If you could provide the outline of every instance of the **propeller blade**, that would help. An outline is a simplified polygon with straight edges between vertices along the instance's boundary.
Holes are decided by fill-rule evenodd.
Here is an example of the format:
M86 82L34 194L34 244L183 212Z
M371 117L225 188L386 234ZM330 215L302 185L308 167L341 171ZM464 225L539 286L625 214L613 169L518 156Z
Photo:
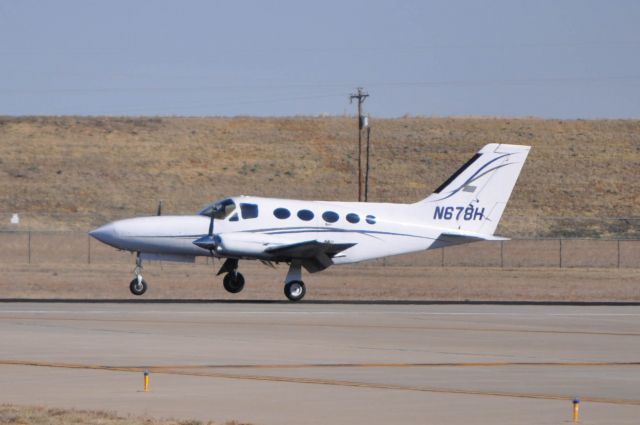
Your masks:
M211 218L209 226L208 234L209 236L213 236L214 224L214 217L215 211L212 211L211 216Z
M209 250L213 254L213 250L220 251L221 237L215 234L214 235L215 215L219 210L214 206L211 211L210 221L209 225L208 234L194 241L192 243L201 248Z

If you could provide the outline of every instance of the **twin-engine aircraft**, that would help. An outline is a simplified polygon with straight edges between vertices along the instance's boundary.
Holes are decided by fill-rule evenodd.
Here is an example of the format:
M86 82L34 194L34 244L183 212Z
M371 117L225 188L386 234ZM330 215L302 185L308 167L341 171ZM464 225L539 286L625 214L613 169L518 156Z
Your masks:
M143 295L148 287L142 276L142 260L156 260L194 262L196 256L206 256L226 259L217 275L225 273L223 285L228 292L239 293L246 282L238 270L239 260L259 260L267 264L284 263L290 265L284 283L284 293L290 301L299 301L305 296L306 288L301 278L302 268L311 273L321 271L332 265L353 263L383 257L485 240L506 240L493 234L531 147L505 144L487 144L427 198L412 204L310 201L243 196L231 197L210 204L196 215L139 217L112 222L90 232L91 236L118 249L136 252L136 266L130 288L134 295Z

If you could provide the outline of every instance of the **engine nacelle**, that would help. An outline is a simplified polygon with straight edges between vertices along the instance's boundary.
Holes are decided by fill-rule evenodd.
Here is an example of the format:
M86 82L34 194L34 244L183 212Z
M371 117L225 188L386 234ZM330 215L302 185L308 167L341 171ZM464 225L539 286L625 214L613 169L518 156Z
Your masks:
M216 250L219 255L229 256L248 257L254 256L258 257L263 256L268 256L265 252L266 249L275 245L288 244L292 242L273 235L267 235L255 233L228 233L219 235L220 241Z

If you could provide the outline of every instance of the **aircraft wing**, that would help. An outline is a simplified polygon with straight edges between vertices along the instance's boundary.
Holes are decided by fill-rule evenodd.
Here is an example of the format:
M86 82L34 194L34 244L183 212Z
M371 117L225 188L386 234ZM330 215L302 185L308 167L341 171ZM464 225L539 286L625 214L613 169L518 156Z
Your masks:
M283 261L300 260L304 268L311 273L317 272L325 269L333 264L332 258L339 253L357 244L353 243L338 243L322 242L315 240L311 240L303 242L272 247L265 250L265 252L273 256L278 260Z

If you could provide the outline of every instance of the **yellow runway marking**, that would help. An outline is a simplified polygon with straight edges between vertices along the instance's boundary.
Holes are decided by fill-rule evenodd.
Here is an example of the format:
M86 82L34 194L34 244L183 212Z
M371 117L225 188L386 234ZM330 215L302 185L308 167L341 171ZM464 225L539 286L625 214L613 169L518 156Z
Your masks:
M382 363L342 364L252 365L185 365L131 366L115 366L12 360L0 360L0 365L6 365L95 370L130 372L140 373L146 369L153 373L172 375L192 376L239 380L247 380L336 386L362 388L450 394L475 395L518 398L553 400L572 400L574 397L557 394L523 393L483 390L409 386L402 385L316 378L261 375L250 375L218 372L219 369L240 368L252 369L303 368L402 368L437 367L503 367L507 366L542 367L605 367L620 366L635 367L640 366L640 362L553 362L539 363L478 362L456 363ZM612 404L640 406L640 400L626 399L616 399L600 397L582 397L582 401Z
M205 376L229 379L266 381L338 386L374 389L399 390L406 391L452 394L473 395L520 398L555 400L573 400L573 396L567 396L556 394L522 393L472 390L449 388L419 387L388 384L382 384L362 382L309 378L284 377L272 376L248 375L241 375L218 373L211 374L191 373L184 371L173 372L171 371L160 371L156 373L162 373L193 376ZM582 397L581 400L587 402L640 406L640 400L614 399L595 397Z

